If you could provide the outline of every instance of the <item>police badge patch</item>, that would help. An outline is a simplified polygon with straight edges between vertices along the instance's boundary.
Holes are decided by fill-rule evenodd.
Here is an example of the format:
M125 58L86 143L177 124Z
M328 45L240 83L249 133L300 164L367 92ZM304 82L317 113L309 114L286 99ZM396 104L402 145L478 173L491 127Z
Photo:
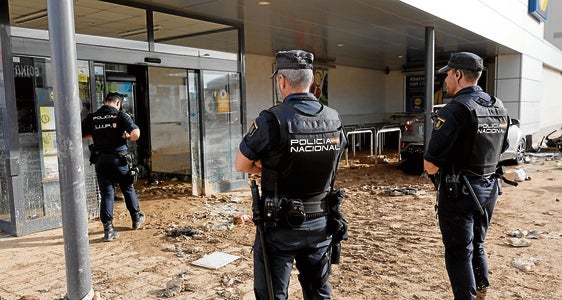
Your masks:
M440 117L438 117L434 124L433 129L435 130L439 130L445 122L446 120Z

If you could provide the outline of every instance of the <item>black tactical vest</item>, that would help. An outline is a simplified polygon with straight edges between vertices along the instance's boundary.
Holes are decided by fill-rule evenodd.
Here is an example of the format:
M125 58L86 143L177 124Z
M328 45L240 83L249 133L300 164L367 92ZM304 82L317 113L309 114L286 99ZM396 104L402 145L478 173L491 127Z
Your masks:
M318 201L329 191L336 174L337 166L345 147L346 142L338 112L324 105L320 112L314 115L305 114L287 103L282 104L268 109L277 119L280 129L280 147L272 157L275 157L273 165L262 168L262 190L271 197L275 191L278 197L297 198L305 201Z
M125 130L123 119L122 112L110 106L104 106L92 114L92 136L96 151L105 151L109 152L121 149L126 145L126 140L122 137Z
M465 173L480 176L488 176L494 173L507 135L509 120L506 110L499 99L492 97L490 101L484 101L472 95L468 95L456 98L452 101L465 106L470 111L472 122L470 136L464 140L462 160L458 160L454 167L458 171L462 171Z

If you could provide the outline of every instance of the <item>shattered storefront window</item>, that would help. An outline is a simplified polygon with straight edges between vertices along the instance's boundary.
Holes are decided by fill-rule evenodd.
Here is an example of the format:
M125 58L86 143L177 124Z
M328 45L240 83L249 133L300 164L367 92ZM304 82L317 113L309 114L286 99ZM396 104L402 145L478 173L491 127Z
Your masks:
M24 187L25 219L33 219L60 214L60 197L56 140L56 132L54 108L54 96L52 79L50 75L51 64L49 58L27 57L14 57L14 71L18 117L20 156L20 168Z

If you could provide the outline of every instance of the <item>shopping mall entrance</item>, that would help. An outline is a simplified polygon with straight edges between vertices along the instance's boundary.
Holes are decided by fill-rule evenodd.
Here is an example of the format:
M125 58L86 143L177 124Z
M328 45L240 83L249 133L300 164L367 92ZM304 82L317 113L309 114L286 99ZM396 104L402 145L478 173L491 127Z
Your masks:
M196 19L155 7L134 7L101 1L94 1L91 7L83 3L76 4L76 23L77 77L82 118L100 108L107 92L118 92L126 95L122 109L130 114L141 130L141 139L128 145L141 172L141 178L175 179L192 182L192 195L210 194L239 188L246 184L245 174L236 172L234 164L237 147L243 133L242 103L243 93L243 32L238 25L225 22ZM0 105L0 229L13 235L22 235L61 226L61 199L55 115L55 101L63 101L55 95L50 53L50 42L46 22L33 20L15 21L26 9L19 9L19 2L10 0L10 8L15 8L13 17L6 8L0 14L0 24L10 26L9 35L0 35L1 59ZM94 168L89 163L89 141L83 141L83 149L88 215L96 219L99 209L99 194ZM107 24L103 16L110 11L119 11L128 17L127 22L106 27L98 26L82 26L85 22ZM38 3L36 9L46 11L45 3Z

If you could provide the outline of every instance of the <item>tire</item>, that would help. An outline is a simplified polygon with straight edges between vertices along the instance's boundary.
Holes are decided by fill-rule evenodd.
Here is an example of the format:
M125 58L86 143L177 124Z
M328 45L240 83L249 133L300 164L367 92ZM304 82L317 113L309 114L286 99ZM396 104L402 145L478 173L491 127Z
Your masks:
M523 137L522 139L520 139L517 146L515 156L516 154L515 160L514 160L517 165L521 164L524 162L524 158L526 149L526 141Z

